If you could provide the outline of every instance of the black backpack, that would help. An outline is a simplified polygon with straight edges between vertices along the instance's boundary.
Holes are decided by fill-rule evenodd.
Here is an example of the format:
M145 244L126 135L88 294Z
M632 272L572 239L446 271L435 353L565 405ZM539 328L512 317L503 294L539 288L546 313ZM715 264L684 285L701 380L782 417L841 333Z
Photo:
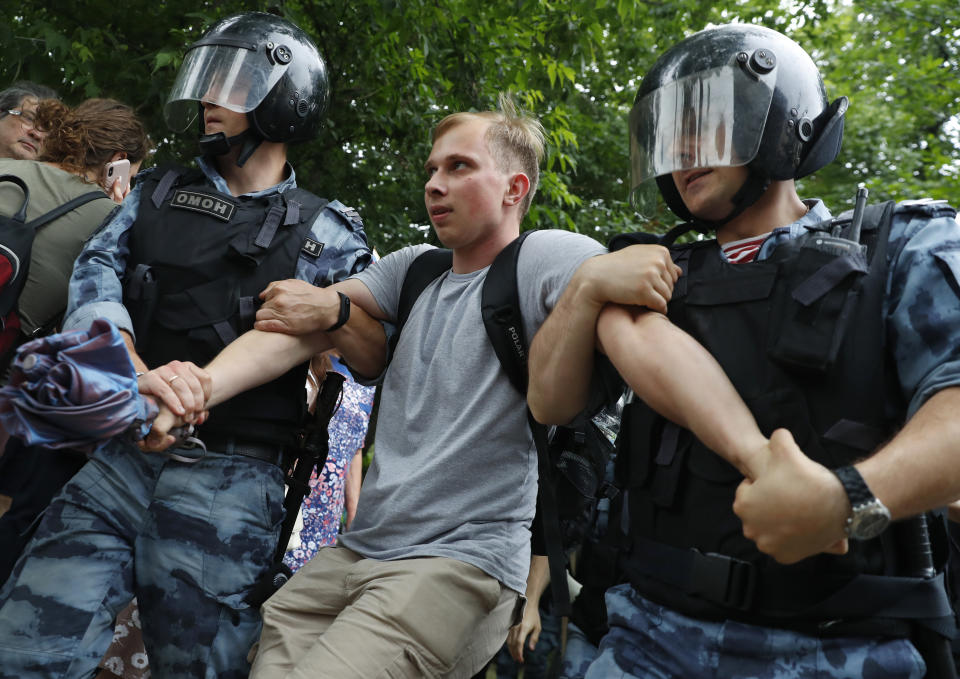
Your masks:
M26 213L29 202L29 190L25 182L16 175L0 175L0 182L9 182L18 185L25 196L18 211L12 216L0 215L0 324L3 330L0 336L0 356L6 355L16 345L18 337L19 319L16 314L16 305L27 279L33 242L37 229L65 214L95 199L107 198L103 191L97 190L79 196L31 221L26 222Z
M539 479L538 515L549 563L555 615L570 615L570 602L566 576L566 553L580 544L591 525L598 499L608 494L609 487L602 483L607 462L614 448L591 420L579 427L556 427L552 437L548 437L547 427L537 422L528 410L528 420L537 450ZM503 249L491 264L482 291L481 312L488 337L510 382L525 397L527 389L527 343L520 312L517 276L517 264L522 243L532 231L526 231ZM452 251L443 249L432 249L421 254L411 263L401 287L396 324L397 331L391 339L391 356L414 303L428 284L452 267Z

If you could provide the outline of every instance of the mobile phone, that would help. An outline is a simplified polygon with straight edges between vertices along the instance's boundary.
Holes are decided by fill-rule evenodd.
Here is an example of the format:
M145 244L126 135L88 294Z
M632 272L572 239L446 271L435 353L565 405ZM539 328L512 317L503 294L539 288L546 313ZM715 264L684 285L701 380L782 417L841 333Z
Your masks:
M108 191L116 181L120 181L123 189L126 189L130 176L130 161L127 159L120 159L106 164L105 173L105 187Z

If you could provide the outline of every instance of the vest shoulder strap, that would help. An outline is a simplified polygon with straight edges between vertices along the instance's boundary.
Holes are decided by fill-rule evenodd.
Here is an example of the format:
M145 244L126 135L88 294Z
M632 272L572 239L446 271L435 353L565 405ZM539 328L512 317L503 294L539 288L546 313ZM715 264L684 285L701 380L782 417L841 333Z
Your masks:
M613 236L608 243L608 250L613 251L623 249L632 245L641 244L657 244L661 243L662 236L658 234L643 232L634 232L630 233L623 233Z
M171 188L180 184L189 184L203 177L203 173L198 169L194 170L177 164L164 164L156 167L143 180L145 189L149 192L149 187L153 185L153 190L149 194L150 201L155 208L159 209ZM144 193L144 197L148 194Z
M284 221L286 225L308 220L311 224L314 218L325 208L335 209L337 203L318 196L306 190L298 188L294 188L283 192L281 196L286 208Z

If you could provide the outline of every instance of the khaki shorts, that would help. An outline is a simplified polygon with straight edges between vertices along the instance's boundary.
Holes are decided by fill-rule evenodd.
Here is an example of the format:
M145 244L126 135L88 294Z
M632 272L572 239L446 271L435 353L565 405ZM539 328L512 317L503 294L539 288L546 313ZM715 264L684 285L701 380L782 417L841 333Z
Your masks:
M436 557L385 561L366 559L343 547L329 547L322 550L262 607L264 626L250 679L311 678L358 679L444 677L472 677L504 643L519 595L476 567L453 559Z

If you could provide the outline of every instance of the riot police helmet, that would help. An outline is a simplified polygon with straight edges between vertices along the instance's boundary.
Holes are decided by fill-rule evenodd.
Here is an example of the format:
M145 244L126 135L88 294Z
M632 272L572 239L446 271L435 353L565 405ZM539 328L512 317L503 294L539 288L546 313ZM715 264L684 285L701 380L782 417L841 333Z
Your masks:
M173 131L185 132L198 117L201 102L208 102L247 115L252 133L258 138L272 142L300 142L314 138L329 100L329 84L326 66L315 44L302 29L282 17L260 12L247 12L226 17L215 24L188 49L164 108L165 119Z
M772 181L802 178L833 161L839 152L847 103L845 96L828 105L823 79L812 59L796 42L777 32L758 25L731 24L701 30L664 52L643 79L630 114L631 166L631 202L641 213L652 214L658 191L673 212L705 231L722 225L757 201ZM685 169L745 166L749 176L734 198L734 210L720 222L700 222L686 209L670 173Z

